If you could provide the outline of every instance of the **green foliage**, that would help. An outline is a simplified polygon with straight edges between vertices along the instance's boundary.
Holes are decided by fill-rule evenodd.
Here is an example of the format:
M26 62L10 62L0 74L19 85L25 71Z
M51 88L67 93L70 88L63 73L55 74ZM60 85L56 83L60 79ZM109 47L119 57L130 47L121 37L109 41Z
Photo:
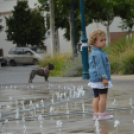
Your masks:
M134 5L134 1L132 0L101 0L101 3L100 0L84 0L85 9L85 13L86 25L88 25L92 23L94 21L99 22L103 22L103 24L108 25L110 25L112 22L114 18L118 16L122 18L123 21L129 21L129 23L124 23L126 24L125 26L130 28L130 30L133 26L133 22L134 22L132 19L134 16L134 9L133 11ZM70 40L70 28L69 21L67 21L71 18L69 18L69 14L71 11L71 0L54 0L55 4L55 23L56 29L60 28L65 29L65 32L64 37L68 40ZM81 17L79 1L74 1L74 3L75 9L74 7L75 14L76 28L76 32L77 42L79 42L81 35L81 23L80 19ZM49 11L49 0L38 0L41 5L42 10ZM123 24L119 27L123 28L121 27L125 24ZM106 21L110 20L109 21L109 22Z
M31 12L30 7L29 9L27 1L18 1L16 6L15 6L13 11L13 15L8 18L6 18L6 22L8 27L7 34L7 40L12 41L13 41L13 44L17 44L17 46L26 46L26 44L37 45L43 45L43 43L45 32L44 19L40 12L35 10Z
M101 2L98 0L92 0L88 1L90 0L85 0L85 9L86 19L90 20L89 21L88 23L92 22L91 19L97 21L101 21L99 20L103 21L107 21L107 16L109 16L112 12L113 14L113 5L112 1L108 0L110 1L106 0L101 0Z
M83 67L82 62L82 60L80 56L79 57L71 59L67 65L66 63L66 65L63 72L63 76L66 77L75 77L82 76Z
M114 0L113 4L114 8L114 12L116 13L116 16L120 16L122 18L122 22L120 26L118 27L121 28L123 30L128 28L130 32L132 30L134 23L134 18L133 20L134 16L134 9L133 11L134 7L134 1L132 0Z
M41 62L40 63L40 67L44 67L43 68L47 66L49 62L50 63L53 64L55 66L55 70L53 70L50 72L50 76L61 77L63 77L63 70L68 62L69 62L69 58L64 57L60 56L62 57L58 56L60 57L50 58L45 58L45 60Z
M55 23L56 29L60 28L63 29L64 27L65 31L65 34L63 36L68 40L70 40L70 29L69 18L70 20L69 15L71 11L72 13L71 8L71 0L67 1L69 0L54 0L55 4ZM80 10L79 1L75 1L74 4L75 2L74 9L75 14L76 26L76 32L77 42L79 42L81 35L81 27L80 14ZM49 0L38 0L41 5L42 10L49 11ZM49 18L46 19L49 20Z
M122 20L122 21L120 26L117 26L123 30L128 29L128 32L131 32L133 28L134 22L134 18L129 18L131 19L126 19Z
M44 68L45 67L49 64L47 63L50 63L54 65L55 66L55 70L53 70L50 72L50 76L59 77L71 77L82 76L82 69L83 71L82 61L81 57L73 58L71 58L67 56L58 56L56 57L55 55L55 58L45 58L45 60L40 62L40 67Z
M104 49L108 55L111 67L111 73L114 74L134 74L134 54L133 56L134 48L134 39L131 39L127 40L124 38L119 40L113 44L112 45L112 46L107 47Z
M134 24L133 17L134 19L134 1L132 0L101 0L101 2L98 0L85 0L85 13L87 22L89 25L92 21L93 20L97 22L101 22L106 26L111 24L115 16L116 17L121 17L123 22L120 27L120 28L124 29L127 28L132 29L132 28ZM98 5L99 2L99 7Z
M116 16L119 16L123 19L130 19L134 14L133 7L134 9L134 1L132 0L114 0L113 3L114 11Z
M122 74L134 74L134 44L128 48L123 54L122 52L121 58L122 63L121 61L121 67L122 71L121 69Z

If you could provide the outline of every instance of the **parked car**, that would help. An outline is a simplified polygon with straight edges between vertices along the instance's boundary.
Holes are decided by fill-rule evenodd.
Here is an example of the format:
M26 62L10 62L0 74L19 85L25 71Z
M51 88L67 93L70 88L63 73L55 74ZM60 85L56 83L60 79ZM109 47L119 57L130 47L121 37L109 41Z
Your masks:
M7 64L7 59L4 57L0 57L0 64L4 66L8 65Z
M8 52L7 59L8 63L12 65L13 66L17 65L18 64L38 64L40 60L43 60L43 55L38 54L30 49L31 48L21 47L15 47L17 48L13 48Z

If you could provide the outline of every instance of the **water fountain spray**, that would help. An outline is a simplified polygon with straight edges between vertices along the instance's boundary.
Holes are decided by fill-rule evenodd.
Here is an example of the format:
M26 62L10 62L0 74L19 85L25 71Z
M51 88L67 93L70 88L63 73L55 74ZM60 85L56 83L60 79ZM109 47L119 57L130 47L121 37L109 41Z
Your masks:
M25 117L23 115L22 120L24 124L25 127Z
M52 114L53 108L51 105L50 110L50 114Z
M9 101L12 101L12 97L9 97Z
M112 104L115 105L117 101L115 98Z
M0 112L0 120L2 115Z
M5 122L6 134L7 134L7 125L8 119L6 119Z
M18 108L18 102L19 101L15 100L16 108Z
M25 110L24 101L21 101L22 106L23 110Z
M86 104L82 103L83 112L85 112L85 105Z
M134 109L132 101L132 98L130 98L129 101L129 105L130 105L132 109Z
M26 126L23 126L23 133L26 134L27 134L27 130Z
M10 105L7 105L6 108L10 109L11 108Z
M115 120L114 123L114 127L116 127L116 134L118 134L118 125L121 123L117 120Z
M94 125L96 129L96 134L101 134L100 131L100 125L98 120L96 120L95 123L95 125Z
M41 106L44 107L44 101L43 100L39 101L41 102ZM44 109L42 109L42 115L44 113Z
M61 132L62 122L63 121L59 120L56 122L58 129L59 127L59 134Z
M16 119L20 118L19 117L19 108L17 108L16 111Z
M44 119L42 115L39 115L38 118L39 124L40 122L40 127L42 134L44 134L43 127L43 125Z
M52 98L51 101L53 105L54 103L54 95L52 93Z
M30 100L30 104L29 105L31 109L33 109L33 105L32 100Z

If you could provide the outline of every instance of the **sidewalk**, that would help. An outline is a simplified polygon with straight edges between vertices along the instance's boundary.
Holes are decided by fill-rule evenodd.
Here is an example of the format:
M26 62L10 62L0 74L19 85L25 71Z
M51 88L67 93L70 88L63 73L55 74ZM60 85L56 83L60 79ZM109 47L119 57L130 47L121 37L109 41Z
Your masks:
M31 93L31 90L24 90L16 89L18 90L13 89L13 90L9 89L5 90L0 90L0 105L2 106L1 111L5 112L5 109L7 113L7 111L6 104L11 105L13 108L14 104L14 102L17 98L21 103L21 98L23 98L27 99L25 106L29 107L29 101L33 99L33 103L34 107L38 102L39 104L41 100L35 101L35 97L38 98L43 98L41 97L45 98L43 99L46 104L51 102L51 99L54 94L54 98L56 98L55 94L58 92L65 93L62 91L54 90L50 91L48 88L44 90L45 89L40 87L48 87L50 83L51 85L52 83L52 87L56 87L60 86L64 87L69 87L73 85L77 87L81 85L83 86L84 90L88 91L89 95L88 99L75 101L68 104L69 112L75 112L82 111L82 105L84 101L85 107L85 111L91 111L92 109L92 104L93 96L92 89L87 85L89 81L90 80L82 80L81 77L51 77L49 78L49 82L44 82L44 79L38 76L34 79L34 80L32 84L31 83L27 83L25 79L19 79L20 83L15 83L11 85L18 85L19 87L24 86L28 86L32 85L37 87L37 89L32 91ZM113 88L109 89L108 97L107 102L107 109L108 113L114 115L114 119L113 120L99 121L100 127L103 132L101 133L104 134L133 134L134 132L134 126L133 122L134 118L134 113L133 115L134 110L131 109L130 102L130 98L132 98L133 102L131 103L134 103L134 75L128 75L124 76L118 75L112 75L112 78ZM51 117L45 118L43 125L44 130L45 134L51 134L49 133L57 134L61 133L62 134L94 134L95 127L94 126L95 122L92 119L92 113L88 113L90 114L71 115ZM33 134L38 133L41 131L39 126L39 122L36 118L36 120L30 121L26 121L25 124L27 128L28 133ZM21 120L17 126L15 121L11 121L13 122L8 122L8 132L13 132L11 133L18 134L16 133L22 134L23 127L23 123ZM67 113L66 109L67 105L65 103L54 108L53 113ZM62 121L62 127L60 128L56 127L56 123L58 120ZM114 127L114 121L117 120L120 122L118 129ZM43 114L48 114L50 109L45 109ZM13 98L13 102L9 102L8 97L12 96ZM8 86L8 88L11 84L9 83L7 84L2 84L2 86ZM20 108L23 107L19 103ZM38 114L42 114L41 110Z

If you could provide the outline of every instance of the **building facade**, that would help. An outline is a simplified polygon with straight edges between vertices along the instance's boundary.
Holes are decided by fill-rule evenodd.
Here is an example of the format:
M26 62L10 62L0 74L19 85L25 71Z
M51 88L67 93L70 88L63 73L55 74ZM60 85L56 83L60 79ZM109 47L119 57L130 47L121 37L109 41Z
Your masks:
M8 17L13 14L12 13L13 7L16 5L17 1L18 0L0 0L0 19L2 19L2 21L1 25L4 26L3 30L4 31L0 32L0 49L1 55L6 56L11 48L17 46L11 42L6 40L7 39L5 30L7 29L5 17ZM66 40L63 36L63 35L65 31L64 29L58 29L56 32L56 37L57 51L62 54L65 53L70 53L71 51L71 42ZM110 31L111 41L115 41L116 39L120 37L128 31L123 31L122 30L118 28L119 23L120 25L121 19L117 17L117 19L116 17L110 27ZM87 34L87 38L89 37L90 33L96 29L101 29L105 31L106 31L106 27L99 23L92 23L86 27ZM46 48L46 51L49 55L51 52L51 39L50 41L51 36L51 32L49 30L46 34L46 41L45 39L44 44ZM35 8L34 4L39 2L37 1L39 0L28 0L29 7L32 9ZM131 37L133 36L132 34Z

